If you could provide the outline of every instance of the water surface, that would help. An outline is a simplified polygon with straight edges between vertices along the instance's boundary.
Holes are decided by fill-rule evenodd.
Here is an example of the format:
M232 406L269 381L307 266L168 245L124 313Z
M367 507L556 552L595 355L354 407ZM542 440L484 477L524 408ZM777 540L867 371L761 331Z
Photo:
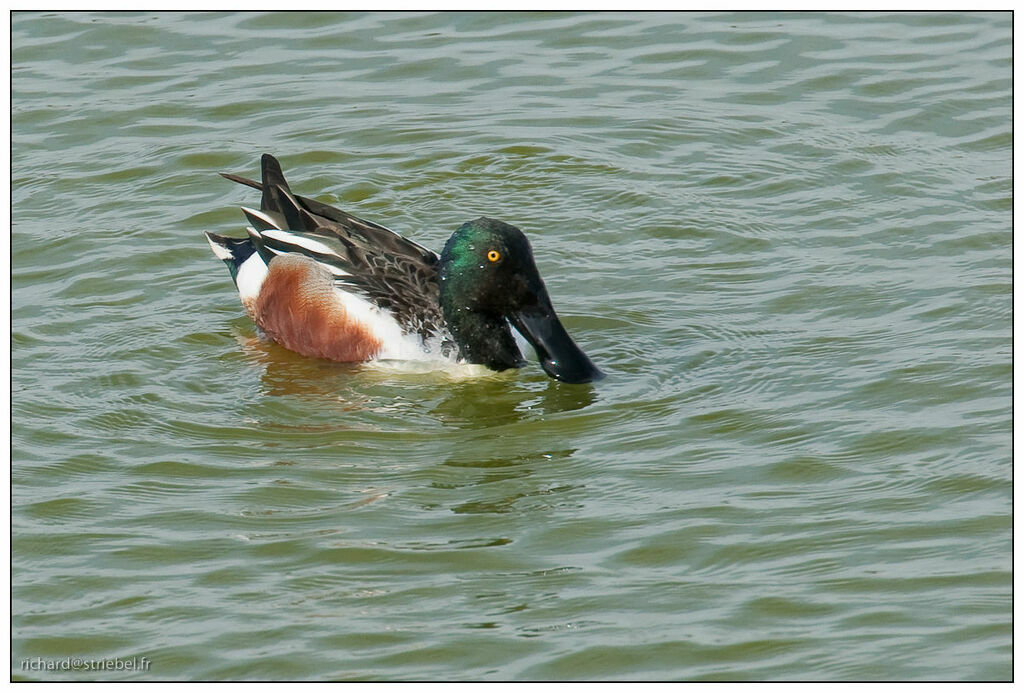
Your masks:
M315 14L14 14L12 30L12 676L21 679L337 679L1008 680L1011 676L1011 14ZM591 388L552 382L537 365L489 377L461 378L307 360L265 341L243 313L224 266L212 256L201 232L242 233L241 204L257 204L255 193L217 177L218 170L255 176L262 151L279 155L296 191L389 226L436 250L460 223L485 213L525 229L563 323L609 377ZM24 663L149 659L146 671L38 671Z

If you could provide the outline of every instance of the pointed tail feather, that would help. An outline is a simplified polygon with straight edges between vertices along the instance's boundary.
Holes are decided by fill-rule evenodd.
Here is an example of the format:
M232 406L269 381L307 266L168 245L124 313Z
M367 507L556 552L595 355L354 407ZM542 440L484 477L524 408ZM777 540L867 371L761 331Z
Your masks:
M266 184L270 183L281 188L290 193L290 189L286 180L279 162L271 155L266 153L262 155L261 162L262 175L263 181L259 182L236 174L221 172L218 174L227 179L253 188L265 192Z
M261 160L263 197L261 203L261 210L279 213L283 215L288 228L298 231L315 229L317 225L315 220L309 215L292 195L279 163L272 155L264 153Z
M302 232L329 232L343 239L352 239L361 244L375 247L400 255L407 255L426 265L435 265L438 260L436 253L414 242L395 233L386 227L360 218L316 200L292 193L277 159L266 152L261 159L261 183L235 174L221 173L224 178L262 191L261 212L276 228ZM254 219L247 213L250 221L258 230L265 230L267 221Z
M268 185L273 185L281 188L285 191L290 193L290 188L283 174L283 171L279 162L275 157L265 152L261 158L261 169L262 179L264 187Z
M221 172L218 174L227 179L256 189L262 191L263 187L261 183L235 174Z
M268 178L278 187L283 189L292 200L292 205L301 210L302 225L292 226L293 230L303 230L312 231L323 224L312 217L307 217L306 213L322 217L346 227L372 233L376 231L385 232L385 236L394 235L393 231L382 225L360 218L311 198L293 193L284 177L279 161L271 155L265 153L261 160L263 182L258 182L240 175L222 172L218 174L226 179L248 186L265 193ZM261 205L264 212L277 212L282 210L280 196L271 194L275 199L271 207L267 207L265 202ZM402 239L421 251L425 257L433 256L433 252L407 239Z

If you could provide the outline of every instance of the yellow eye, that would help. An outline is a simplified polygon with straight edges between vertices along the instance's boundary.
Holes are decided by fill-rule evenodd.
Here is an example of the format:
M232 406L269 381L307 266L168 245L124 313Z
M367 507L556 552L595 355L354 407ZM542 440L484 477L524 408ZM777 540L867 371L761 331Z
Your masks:
M487 259L492 263L496 262L501 259L501 253L494 249L488 251L487 255Z

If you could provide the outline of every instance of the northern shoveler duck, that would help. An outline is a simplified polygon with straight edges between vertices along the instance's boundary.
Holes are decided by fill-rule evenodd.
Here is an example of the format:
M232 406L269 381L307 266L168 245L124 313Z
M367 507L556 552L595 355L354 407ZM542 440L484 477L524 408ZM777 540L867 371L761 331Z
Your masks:
M547 375L568 383L586 383L604 375L572 340L558 319L537 268L526 236L516 227L484 216L461 225L449 239L440 255L383 227L290 191L278 161L268 153L262 156L262 183L229 173L220 175L263 192L260 210L241 208L250 224L247 238L238 239L205 232L214 254L226 263L248 314L270 339L302 355L349 362L377 359L445 360L483 365L497 371L526 365L513 333L514 329L533 346Z

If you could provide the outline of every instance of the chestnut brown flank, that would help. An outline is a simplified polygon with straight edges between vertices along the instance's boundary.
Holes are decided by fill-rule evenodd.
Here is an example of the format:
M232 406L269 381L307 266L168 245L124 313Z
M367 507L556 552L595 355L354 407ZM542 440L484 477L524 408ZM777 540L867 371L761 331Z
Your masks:
M276 256L268 265L268 274L263 283L252 311L255 322L271 339L289 349L305 356L323 358L344 362L366 361L379 353L382 345L365 326L350 316L336 296L331 274L309 258L296 254Z

